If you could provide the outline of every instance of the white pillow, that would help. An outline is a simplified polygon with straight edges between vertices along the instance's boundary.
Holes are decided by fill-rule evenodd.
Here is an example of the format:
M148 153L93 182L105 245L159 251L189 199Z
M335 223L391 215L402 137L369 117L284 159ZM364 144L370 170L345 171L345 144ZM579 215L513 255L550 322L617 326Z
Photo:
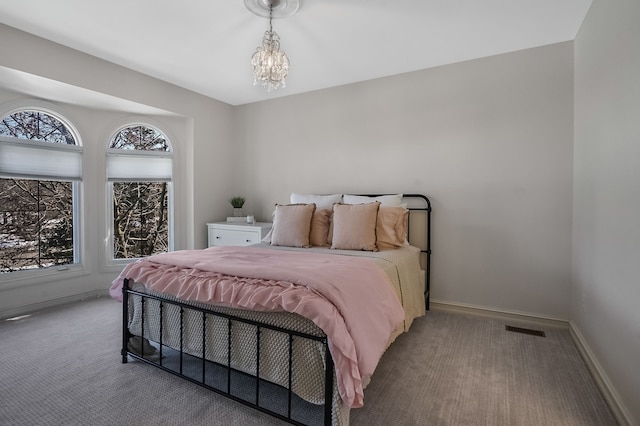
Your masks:
M403 194L384 195L375 197L362 196L356 195L351 195L345 194L343 198L343 204L364 204L373 202L378 201L381 203L381 206L390 207L394 207L401 206Z
M292 193L290 197L290 204L315 204L317 209L328 208L332 208L333 204L337 203L341 203L342 199L342 194L323 195L309 194L302 194Z

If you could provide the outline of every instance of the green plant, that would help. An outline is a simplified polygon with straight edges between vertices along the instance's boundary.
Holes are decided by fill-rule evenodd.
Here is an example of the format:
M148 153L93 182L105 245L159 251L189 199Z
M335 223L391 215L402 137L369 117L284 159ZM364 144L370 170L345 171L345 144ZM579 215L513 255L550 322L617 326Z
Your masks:
M245 202L245 198L244 198L240 196L235 196L229 200L229 202L232 206L234 208L242 208Z

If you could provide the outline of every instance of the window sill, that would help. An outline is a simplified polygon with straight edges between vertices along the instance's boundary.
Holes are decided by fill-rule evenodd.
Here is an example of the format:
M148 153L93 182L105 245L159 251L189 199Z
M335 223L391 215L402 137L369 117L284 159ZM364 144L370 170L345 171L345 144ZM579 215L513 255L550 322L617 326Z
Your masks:
M0 274L0 290L16 288L47 283L89 275L90 273L83 265L77 264L75 265L64 265L44 269L12 272Z

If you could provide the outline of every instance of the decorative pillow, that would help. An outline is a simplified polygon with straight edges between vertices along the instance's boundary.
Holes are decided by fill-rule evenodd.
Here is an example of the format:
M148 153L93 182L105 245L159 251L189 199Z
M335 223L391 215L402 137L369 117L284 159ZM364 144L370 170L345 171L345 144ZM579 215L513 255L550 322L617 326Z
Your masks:
M375 197L362 196L358 195L351 195L345 194L343 202L345 204L360 204L369 203L377 201L381 202L381 206L401 206L403 194L384 195Z
M378 211L376 227L376 244L379 250L391 249L401 247L406 243L407 235L407 228L409 212L405 207L387 207L381 206Z
M265 236L261 240L261 242L269 244L271 243L271 237L273 230L273 228L271 228Z
M332 209L328 208L316 208L311 221L310 242L311 246L318 246L325 247L330 246L329 237L329 232L332 213Z
M377 213L381 202L377 201L373 203L353 205L337 204L333 205L333 217L332 222L333 228L331 249L337 249L356 250L377 251L376 240L376 229Z
M261 242L269 244L271 243L271 237L273 230L273 225L269 230L267 234L264 238L262 238ZM271 223L273 223L275 219L275 209L274 209L271 215Z
M310 238L311 220L316 207L315 204L293 204L291 205L276 205L271 236L271 245L278 246L301 247L310 247Z
M290 196L290 204L309 204L313 203L316 204L316 208L331 208L333 204L342 202L342 194L323 195L309 194L302 194L292 193Z

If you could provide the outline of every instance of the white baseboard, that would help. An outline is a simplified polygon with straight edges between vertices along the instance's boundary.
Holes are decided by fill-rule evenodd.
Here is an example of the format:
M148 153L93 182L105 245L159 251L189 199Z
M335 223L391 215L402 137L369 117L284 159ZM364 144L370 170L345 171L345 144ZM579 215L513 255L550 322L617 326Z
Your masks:
M506 311L479 306L432 300L429 307L434 311L446 312L471 316L532 325L540 327L549 327L560 328L568 330L576 346L587 366L599 389L617 421L622 426L633 426L632 416L626 408L614 387L577 327L572 321L514 311Z
M613 385L580 331L575 323L570 321L569 331L577 347L589 370L618 423L622 426L631 426L636 423L632 420L632 416L627 409Z
M108 296L108 290L93 290L93 291L45 301L21 306L14 308L2 311L0 315L0 319L12 318L17 316L30 314L37 311L73 302L104 296Z
M485 307L473 305L439 301L432 299L430 303L430 309L437 311L454 313L478 317L494 319L532 325L565 329L569 329L569 321L562 319L522 312L501 310Z

